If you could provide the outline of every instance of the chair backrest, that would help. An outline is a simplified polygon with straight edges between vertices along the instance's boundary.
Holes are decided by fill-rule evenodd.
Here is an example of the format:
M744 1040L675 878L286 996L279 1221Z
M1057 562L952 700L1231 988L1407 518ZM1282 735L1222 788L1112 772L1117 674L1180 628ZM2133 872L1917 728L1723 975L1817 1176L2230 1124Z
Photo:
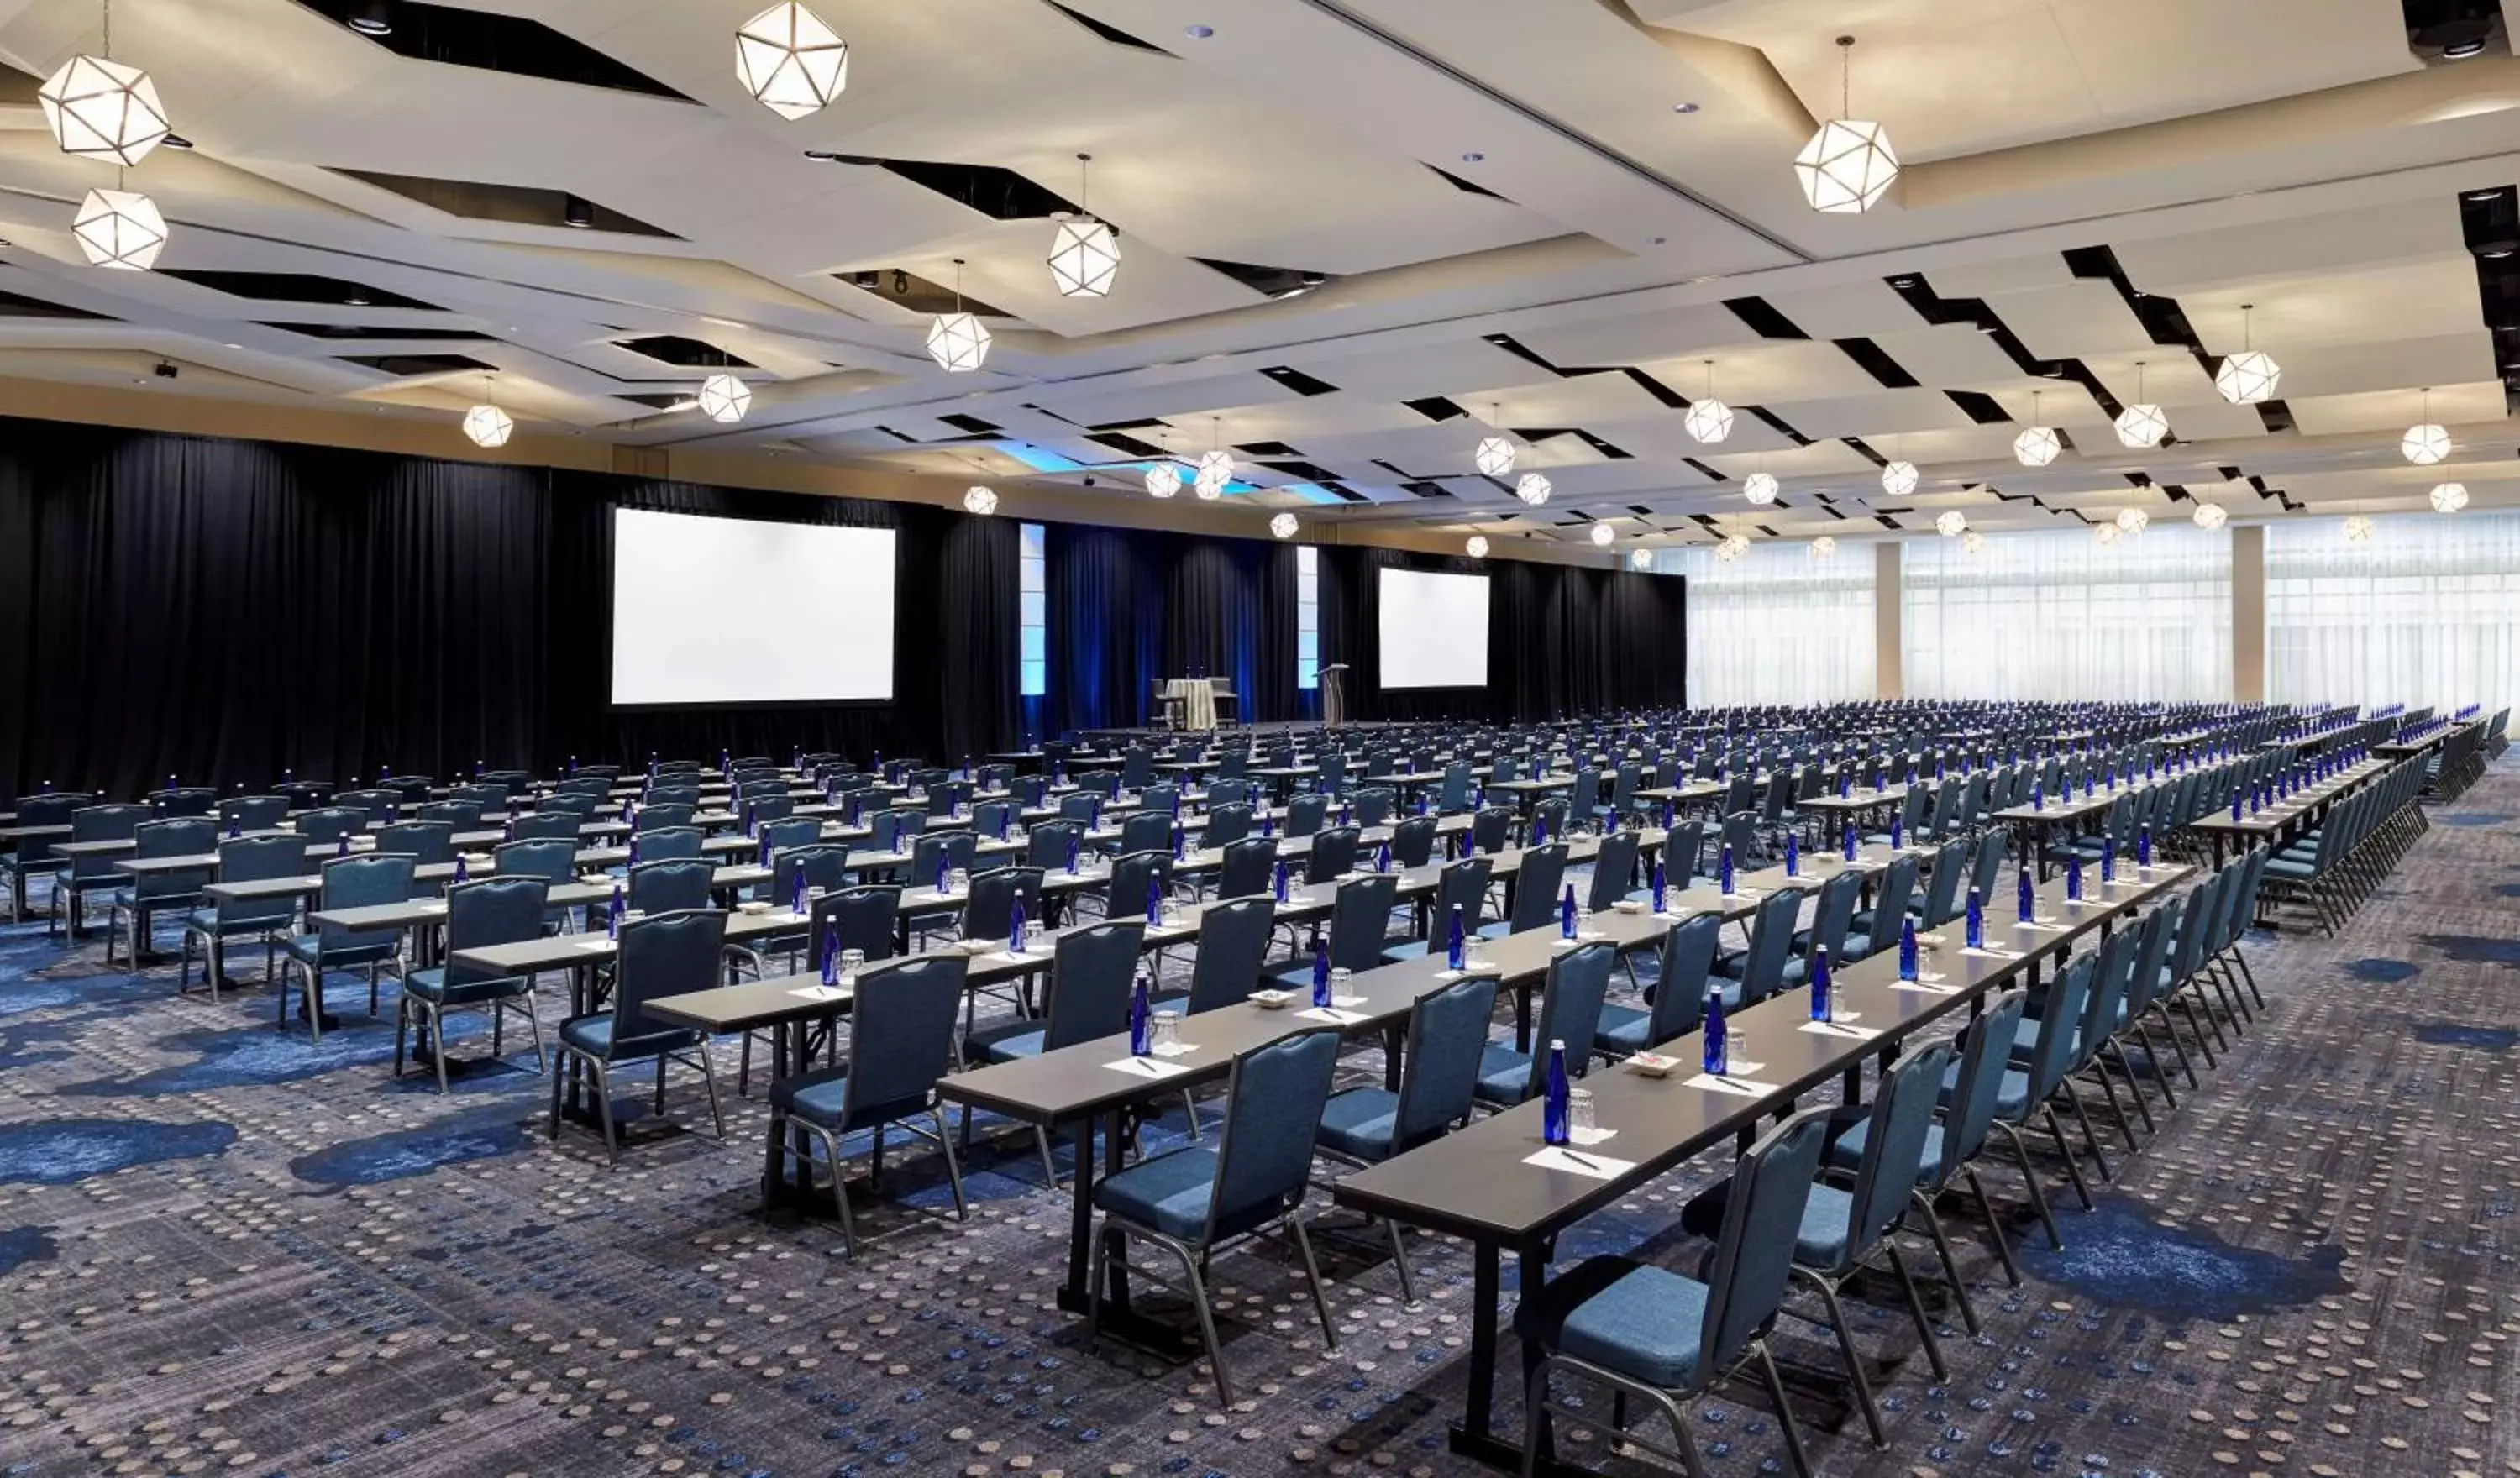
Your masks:
M1112 861L1104 894L1106 905L1105 918L1145 918L1150 886L1159 898L1170 887L1173 860L1167 850L1145 850L1125 854Z
M1665 935L1659 953L1659 972L1652 990L1646 1036L1648 1046L1659 1046L1702 1026L1704 995L1718 949L1723 919L1721 913L1707 912L1688 916Z
M1446 865L1438 875L1432 918L1430 953L1448 949L1450 924L1458 909L1465 940L1481 926L1493 871L1493 860L1485 857L1468 857Z
M1582 944L1552 959L1534 1033L1531 1071L1524 1090L1524 1098L1537 1097L1545 1088L1550 1041L1565 1042L1568 1071L1582 1077L1590 1062L1610 977L1617 961L1617 949L1605 940Z
M721 983L721 963L727 915L709 909L667 912L624 923L620 930L611 1012L613 1021L612 1052L638 1047L642 1039L663 1034L690 1032L686 1026L647 1015L646 1003L665 997L712 989ZM856 1029L863 1033L863 1016L859 1015Z
M1519 855L1508 932L1520 933L1548 926L1555 916L1567 862L1568 848L1564 842L1553 842L1539 848L1525 848Z
M1660 855L1665 872L1667 889L1675 890L1687 888L1700 870L1703 844L1703 825L1697 820L1677 821L1667 833Z
M1001 867L972 874L961 928L965 938L997 940L1011 936L1013 907L1018 896L1022 898L1028 919L1037 922L1042 917L1041 899L1044 871L1037 868Z
M1633 886L1641 839L1638 831L1620 830L1605 835L1601 840L1594 862L1590 887L1589 909L1597 913L1606 912L1624 899Z
M1064 868L1071 843L1081 843L1083 831L1082 824L1072 820L1044 821L1028 829L1023 857L1026 865L1044 869Z
M339 793L333 800L330 807L359 812L371 826L386 824L398 819L401 796L394 791L383 789L355 789ZM303 829L305 818L301 817L299 829Z
M2182 983L2195 973L2203 960L2203 942L2207 929L2206 920L2221 895L2215 878L2208 878L2190 891L2182 902L2171 953L2171 980Z
M1121 826L1118 850L1124 853L1150 851L1170 852L1174 820L1169 812L1157 810L1143 810L1128 817Z
M445 821L422 820L392 824L375 829L376 847L378 853L407 855L423 866L446 864L453 860L453 826Z
M773 857L785 850L816 844L821 840L822 822L811 818L786 818L768 821L757 828L755 837L760 845L767 848ZM969 833L960 833L968 841Z
M540 937L548 906L549 882L537 876L501 876L454 886L448 893L446 939L449 961L446 978L452 983L496 977L495 973L463 965L452 958L463 950L524 942Z
M808 890L820 888L827 893L848 887L849 870L847 848L837 845L817 843L778 852L774 859L770 900L775 907L785 908L794 897L797 879L801 876Z
M1437 820L1431 815L1406 818L1394 827L1388 843L1395 867L1407 869L1426 866L1432 861L1434 844L1438 829Z
M303 842L293 835L232 838L217 844L222 882L248 882L307 875L307 862ZM222 919L284 918L294 913L295 898L237 902L223 901L216 906Z
M1205 816L1198 843L1204 847L1220 847L1242 839L1249 835L1252 825L1252 811L1249 804L1239 801L1211 804Z
M960 868L968 871L972 867L977 842L971 832L956 830L921 834L913 848L909 874L910 882L919 887L934 887L942 871Z
M1496 981L1489 976L1462 979L1418 1000L1413 1007L1406 1035L1403 1071L1390 1150L1395 1155L1428 1142L1469 1115L1497 993Z
M1232 897L1204 908L1185 1010L1193 1014L1240 1003L1258 986L1275 923L1275 901L1264 894L1256 897Z
M69 815L70 842L134 841L138 827L152 819L152 809L147 805L125 803L88 806L74 811ZM73 857L70 874L81 879L115 875L112 864L116 859L99 853Z
M414 813L417 820L445 823L451 829L476 829L480 828L482 809L477 803L454 800L442 800L420 805Z
M2088 951L2074 959L2054 980L2044 1008L2027 1071L2028 1083L2027 1112L2034 1114L2055 1091L2072 1065L2075 1038L2092 983L2097 956Z
M1966 838L1955 838L1941 844L1936 851L1933 870L1928 879L1921 914L1922 924L1930 929L1959 917L1965 907L1962 889L1967 877L1970 843Z
M217 843L217 823L204 813L144 822L134 829L135 856L140 859L209 855Z
M1969 1028L1961 1051L1951 1102L1944 1118L1943 1155L1936 1187L1947 1181L1981 1150L1989 1135L2008 1059L2027 1007L2027 993L2014 989L1998 995Z
M1340 826L1314 832L1304 879L1309 883L1331 882L1342 874L1355 870L1359 845L1359 829L1353 826Z
M230 797L218 803L217 814L223 827L232 826L245 830L266 829L278 827L286 818L290 803L289 798L281 795L245 795Z
M1251 1230L1280 1215L1305 1195L1316 1131L1332 1081L1341 1036L1335 1028L1304 1031L1243 1053L1235 1060L1228 1085L1226 1120L1219 1143L1204 1243Z
M636 851L641 863L676 860L699 860L703 855L703 834L698 827L686 826L640 833L635 838Z
M628 910L653 915L708 909L714 870L709 863L697 859L688 858L644 862L630 869L625 903Z
M584 823L579 816L565 811L544 810L531 815L517 817L510 825L510 836L514 840L559 839L573 843L580 835Z
M1558 837L1566 834L1570 806L1566 796L1552 795L1537 801L1532 808L1534 824L1536 828L1545 826L1548 837Z
M1852 1186L1846 1258L1858 1261L1899 1222L1909 1202L1951 1052L1949 1044L1935 1043L1911 1050L1887 1069L1875 1092L1864 1148Z
M574 839L545 837L508 842L495 847L493 854L498 875L505 877L538 877L550 883L568 883L576 878L576 848Z
M1901 856L1893 859L1880 874L1880 880L1875 890L1871 923L1866 943L1868 954L1876 954L1896 944L1902 920L1906 918L1916 893L1918 859L1912 856Z
M414 895L412 859L404 856L368 856L329 860L322 866L321 910L348 909L408 902ZM400 929L354 931L327 923L318 925L319 946L326 951L390 947L400 943Z
M1218 896L1229 899L1271 894L1274 883L1274 870L1278 854L1277 839L1269 837L1248 837L1226 845L1223 850L1218 873Z
M861 950L868 961L890 959L895 952L900 887L888 885L866 885L830 892L810 905L810 937L814 963L819 969L829 950Z
M1378 966L1399 879L1396 873L1372 873L1338 884L1332 903L1329 950L1331 966L1361 972Z
M535 815L539 817L556 814L569 816L581 822L594 815L603 802L601 797L582 793L556 792L545 796L539 801Z
M1997 895L1996 888L2006 852L2006 836L2002 830L1990 830L1977 838L1971 859L1967 885L1978 893L1982 901L1991 906Z
M1328 797L1320 792L1296 795L1288 801L1285 814L1284 831L1288 836L1313 835L1321 829L1328 814Z
M1054 1050L1126 1031L1132 993L1147 928L1141 921L1125 920L1101 923L1062 934L1056 945L1044 1050Z
M2140 952L2140 932L2137 929L2118 929L2102 942L2080 1020L2081 1037L2074 1069L2095 1057L2100 1047L2117 1028L2123 1005L2129 1000L2134 971Z
M1733 1366L1781 1307L1800 1227L1818 1172L1831 1109L1822 1106L1793 1115L1752 1145L1734 1166L1732 1186L1705 1276L1711 1292L1702 1319L1697 1370L1706 1381Z
M1504 850L1509 844L1515 814L1509 806L1490 805L1473 814L1471 829L1471 843L1474 852L1491 856Z
M844 1093L843 1122L851 1125L891 1119L925 1110L934 1102L934 1087L952 1065L955 1031L963 1007L969 958L955 952L922 956L859 977L853 1004L850 1065Z
M1741 1002L1745 1005L1767 999L1783 987L1784 968L1790 957L1794 927L1808 891L1798 886L1784 886L1761 899L1756 907L1742 977Z
M1396 792L1388 786L1370 786L1358 789L1352 797L1355 823L1360 828L1370 828L1381 826L1390 816L1396 803Z
M1250 798L1250 786L1248 781L1224 775L1221 770L1219 777L1211 782L1207 788L1204 805L1211 815L1220 806L1247 804Z
M1831 874L1821 884L1809 945L1814 952L1824 949L1832 962L1843 962L1845 958L1845 940L1864 886L1866 874L1849 867Z
M662 829L687 828L692 826L698 809L694 804L653 802L638 809L633 822L634 831L642 834Z
M994 838L1002 837L1011 826L1020 819L1016 801L1001 799L982 801L972 808L972 831L979 836Z

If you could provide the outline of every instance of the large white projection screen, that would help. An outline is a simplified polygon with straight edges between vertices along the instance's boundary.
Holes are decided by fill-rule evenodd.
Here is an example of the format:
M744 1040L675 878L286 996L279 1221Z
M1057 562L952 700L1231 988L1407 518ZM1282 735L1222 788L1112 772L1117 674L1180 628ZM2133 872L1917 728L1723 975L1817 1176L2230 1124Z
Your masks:
M706 517L619 509L614 518L611 702L626 705L883 700L893 697L895 534L886 530Z
M1432 573L1395 568L1380 569L1378 586L1380 685L1383 689L1469 688L1487 685L1489 631L1489 577Z

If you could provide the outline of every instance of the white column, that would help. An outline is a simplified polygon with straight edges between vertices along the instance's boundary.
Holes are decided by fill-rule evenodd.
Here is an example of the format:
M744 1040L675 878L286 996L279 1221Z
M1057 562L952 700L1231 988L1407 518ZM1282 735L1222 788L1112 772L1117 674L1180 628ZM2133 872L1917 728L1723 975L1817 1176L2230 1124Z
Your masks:
M1902 606L1902 541L1891 539L1876 543L1873 637L1876 649L1876 697L1895 698L1904 696Z

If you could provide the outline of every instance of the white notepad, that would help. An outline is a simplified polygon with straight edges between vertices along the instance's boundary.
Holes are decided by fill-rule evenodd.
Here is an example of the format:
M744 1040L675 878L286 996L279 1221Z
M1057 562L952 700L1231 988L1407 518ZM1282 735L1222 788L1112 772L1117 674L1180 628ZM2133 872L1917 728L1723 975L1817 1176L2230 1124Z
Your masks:
M816 1002L835 1002L849 1000L853 994L851 990L835 985L824 985L818 983L790 990L788 994L794 998Z
M1331 1008L1311 1008L1295 1013L1299 1018L1341 1026L1358 1024L1368 1019L1363 1013Z
M1882 1034L1878 1029L1864 1027L1843 1019L1835 1022L1808 1021L1801 1023L1797 1029L1803 1032L1842 1040L1869 1040Z
M1685 1085L1706 1091L1739 1097L1760 1097L1776 1091L1773 1087L1733 1075L1719 1077L1702 1073L1688 1080Z
M1592 1154L1578 1153L1561 1146L1550 1146L1526 1157L1523 1163L1545 1169L1604 1181L1615 1179L1636 1169L1635 1162Z
M1103 1064L1109 1069L1148 1079L1161 1080L1189 1072L1189 1067L1185 1064L1148 1057L1129 1057Z

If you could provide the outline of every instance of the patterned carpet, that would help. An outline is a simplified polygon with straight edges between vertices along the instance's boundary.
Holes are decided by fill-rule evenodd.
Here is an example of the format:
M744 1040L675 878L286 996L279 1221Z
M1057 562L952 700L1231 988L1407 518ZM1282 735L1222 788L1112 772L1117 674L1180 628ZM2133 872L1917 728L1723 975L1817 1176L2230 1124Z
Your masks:
M1218 1261L1239 1406L1220 1411L1199 1373L1107 1342L1090 1351L1048 1301L1063 1258L1067 1201L1044 1187L1026 1137L1003 1133L973 1153L970 1222L957 1226L933 1160L896 1152L881 1198L860 1194L875 1244L844 1262L831 1224L758 1215L761 1108L732 1097L733 1047L720 1048L730 1144L711 1142L698 1084L676 1079L663 1124L645 1116L616 1171L587 1131L544 1140L532 1065L465 1073L447 1099L425 1078L389 1081L392 1030L336 983L344 1027L316 1046L273 1029L268 992L176 999L169 965L136 978L47 939L40 921L0 931L0 1478L212 1473L491 1478L506 1474L1052 1474L1473 1473L1443 1446L1464 1380L1469 1264L1452 1244L1412 1238L1423 1303L1404 1306L1386 1254L1359 1241L1331 1258L1338 1349L1327 1352L1286 1254L1271 1243ZM2007 1289L1980 1232L1960 1248L1988 1332L1946 1331L1952 1380L1933 1381L1902 1309L1873 1289L1857 1314L1861 1346L1879 1353L1892 1450L1874 1455L1835 1402L1832 1348L1815 1327L1788 1324L1782 1344L1817 1462L1830 1474L2520 1473L2520 1440L2496 1422L2516 1394L2504 1346L2520 1322L2505 1227L2520 1189L2514 969L2520 967L2520 769L2505 765L2442 812L2392 883L2332 942L2294 929L2250 945L2269 1012L2132 1161L2110 1141L2118 1181L2091 1215L2060 1199L2067 1250L2021 1239L2027 1288ZM1615 1249L1694 1258L1670 1224L1703 1175L1677 1178L1580 1228L1560 1258ZM1773 1415L1721 1398L1699 1408L1699 1440L1718 1475L1784 1470ZM1640 1470L1581 1438L1565 1450L1582 1463Z

